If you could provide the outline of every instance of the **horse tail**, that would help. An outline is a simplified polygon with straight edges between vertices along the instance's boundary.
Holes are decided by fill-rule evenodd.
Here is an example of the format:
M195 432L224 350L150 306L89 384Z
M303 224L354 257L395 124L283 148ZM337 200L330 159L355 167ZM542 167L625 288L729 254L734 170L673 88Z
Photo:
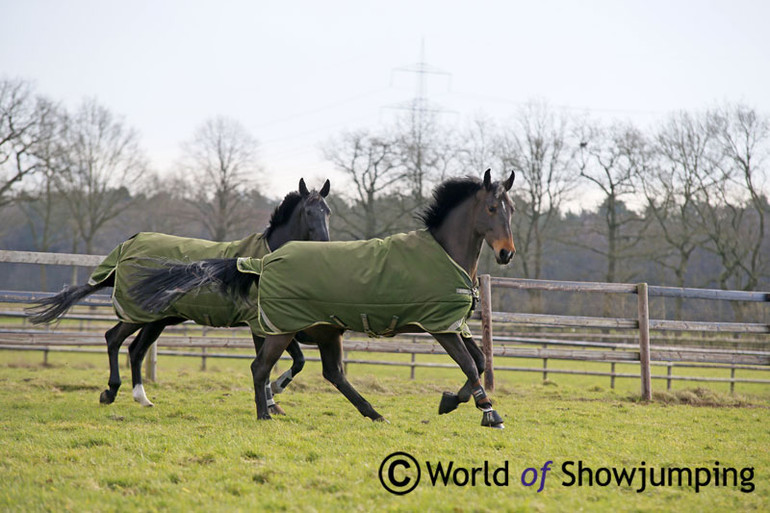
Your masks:
M154 261L161 267L141 268L137 274L141 279L128 289L128 295L143 309L154 314L164 311L183 295L192 292L196 292L205 287L214 287L220 294L247 301L252 284L258 283L258 275L241 273L237 267L237 258L227 259L207 259L186 264L170 261Z
M76 303L87 296L98 290L107 286L106 284L87 284L75 286L65 286L58 294L34 302L34 306L25 309L25 312L29 317L33 324L49 323L62 315Z

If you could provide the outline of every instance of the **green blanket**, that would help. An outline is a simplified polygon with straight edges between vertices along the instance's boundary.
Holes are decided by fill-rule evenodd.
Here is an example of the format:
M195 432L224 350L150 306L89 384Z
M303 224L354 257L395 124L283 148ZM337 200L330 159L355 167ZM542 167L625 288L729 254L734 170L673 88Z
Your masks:
M470 336L466 321L471 312L476 292L473 282L465 270L453 261L426 229L379 239L348 242L291 242L262 258L238 258L239 271L260 274L257 300L259 329L269 334L296 332L318 324L335 325L374 336L391 336L399 329L414 326L433 333L455 332Z
M126 322L145 324L168 317L183 317L204 325L221 327L248 324L256 319L256 312L245 301L235 301L209 289L205 289L196 294L192 293L183 296L164 312L150 313L139 307L126 292L138 279L136 273L140 266L146 268L154 265L150 259L162 259L171 261L188 262L210 258L263 257L270 253L266 239L257 233L235 242L219 242L154 233L143 232L132 237L115 248L91 274L88 284L95 285L102 283L114 274L113 304L119 319Z

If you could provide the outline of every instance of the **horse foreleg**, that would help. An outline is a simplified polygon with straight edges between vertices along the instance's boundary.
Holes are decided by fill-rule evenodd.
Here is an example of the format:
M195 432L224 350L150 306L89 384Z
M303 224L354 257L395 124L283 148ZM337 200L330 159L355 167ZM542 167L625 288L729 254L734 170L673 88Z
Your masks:
M268 392L269 388L269 378L271 370L293 338L293 334L287 334L285 335L268 335L265 339L256 357L251 365L255 394L255 400L258 419L271 419L269 410L268 397L272 400L272 395Z
M344 374L342 340L342 333L335 329L334 332L327 332L325 336L316 338L319 348L322 364L324 378L331 382L357 409L363 415L375 421L386 422L388 421L374 409L370 403L359 394L346 378Z
M100 395L100 403L105 404L110 404L114 402L118 391L121 385L118 356L120 348L124 341L128 337L141 327L142 325L119 322L105 333L110 370L110 376L108 380L108 389L105 389Z
M503 420L497 412L492 408L492 404L490 400L487 396L481 384L479 370L477 366L477 362L471 354L464 340L459 335L451 334L432 334L452 358L460 367L465 374L470 384L470 390L475 402L477 408L483 412L481 426L492 427L501 429L504 427Z
M441 401L439 408L439 414L444 414L453 411L462 403L468 402L471 398L473 385L469 379L456 394L449 392L444 392ZM485 368L485 357L482 351L471 337L462 337L463 342L470 355L473 359L476 365L480 378L483 373Z

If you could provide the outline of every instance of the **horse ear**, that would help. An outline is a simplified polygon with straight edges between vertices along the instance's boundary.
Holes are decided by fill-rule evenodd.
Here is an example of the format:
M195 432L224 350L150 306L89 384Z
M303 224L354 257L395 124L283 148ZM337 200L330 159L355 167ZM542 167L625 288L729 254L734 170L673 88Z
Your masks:
M491 190L492 185L491 178L491 169L487 169L484 175L483 182L484 187L488 190Z
M515 170L512 170L510 177L503 183L504 186L506 191L509 191L511 188L515 179Z
M319 193L321 196L325 198L329 194L330 188L330 181L327 179Z
M309 191L306 186L305 182L303 178L301 178L299 184L299 192L302 197L306 197L310 194Z

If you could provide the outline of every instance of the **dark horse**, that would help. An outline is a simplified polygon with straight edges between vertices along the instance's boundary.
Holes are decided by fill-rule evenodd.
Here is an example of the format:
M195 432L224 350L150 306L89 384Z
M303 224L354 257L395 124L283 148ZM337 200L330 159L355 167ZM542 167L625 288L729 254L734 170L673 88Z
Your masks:
M365 416L376 421L386 420L348 382L343 371L342 333L351 328L381 335L422 331L429 331L459 366L468 379L458 394L444 393L438 413L448 413L473 396L477 407L483 411L482 426L503 428L503 420L493 408L480 382L480 376L484 369L484 355L466 329L458 329L459 323L441 324L435 320L457 319L457 309L445 316L441 304L452 302L460 303L462 326L470 311L472 302L468 297L471 291L456 285L458 275L473 286L476 282L477 265L484 240L493 250L498 264L508 264L515 252L510 225L513 206L507 194L513 184L514 172L503 182L492 182L488 169L482 181L472 178L448 180L436 188L431 205L421 214L426 230L379 239L349 243L292 243L262 260L242 259L220 259L168 267L164 270L149 270L131 292L142 307L164 309L180 294L201 286L216 284L226 293L240 293L257 280L260 297L257 307L263 322L271 327L263 345L252 365L258 419L270 419L266 389L271 368L300 328L318 345L325 377ZM427 309L417 298L434 283L450 289L437 299L431 298ZM339 261L336 274L320 288L312 278L326 272L329 259ZM324 319L304 321L307 309L324 308L330 303ZM363 247L374 247L384 259L375 261L356 252ZM302 263L296 273L282 274L278 269L293 259ZM343 319L334 314L353 303L354 313ZM394 241L416 239L420 242L399 250ZM377 289L365 301L357 296L367 287ZM423 278L435 266L441 267L440 276ZM366 276L364 287L358 284L351 275ZM418 311L419 318L409 318L411 310ZM313 255L308 263L298 255ZM379 332L373 327L375 317L380 325ZM282 289L290 290L289 294L280 297ZM292 302L301 303L299 308L292 308ZM355 324L359 314L362 324ZM393 318L390 327L383 325ZM441 255L437 257L433 245Z
M320 191L309 191L301 178L298 192L289 193L271 215L269 225L263 234L254 234L239 241L223 243L152 233L140 233L115 248L93 273L88 283L84 285L68 287L54 296L41 300L30 310L32 323L50 322L65 313L71 306L84 297L105 287L113 287L113 303L121 321L105 333L110 367L109 387L100 394L100 403L110 404L114 401L121 383L117 353L125 340L139 329L139 333L129 347L134 399L144 406L154 406L147 398L142 384L141 365L148 349L166 327L190 320L209 326L234 326L244 324L244 319L239 318L237 303L224 304L219 296L215 297L222 315L217 319L206 302L206 294L190 295L185 306L174 310L171 314L148 315L130 301L125 295L129 280L136 278L133 263L137 260L171 258L182 258L187 261L213 257L261 257L293 240L329 241L328 221L330 210L324 199L329 193L330 183L327 179ZM297 342L293 341L286 347L293 360L292 366L273 387L276 393L281 391L304 366L304 357ZM252 337L258 354L264 341L262 333L252 330ZM270 399L273 413L283 413ZM272 397L270 387L265 393Z

